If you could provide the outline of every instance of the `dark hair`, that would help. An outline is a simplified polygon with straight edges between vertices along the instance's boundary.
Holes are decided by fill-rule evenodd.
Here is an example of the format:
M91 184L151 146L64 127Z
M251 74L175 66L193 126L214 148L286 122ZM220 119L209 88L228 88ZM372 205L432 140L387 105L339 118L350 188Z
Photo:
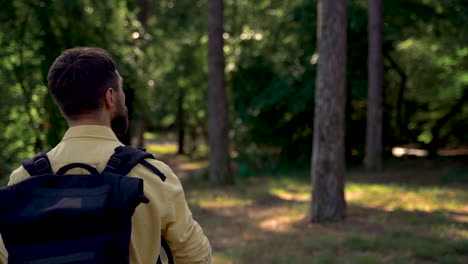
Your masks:
M100 48L80 47L66 50L55 60L48 73L48 86L52 94L55 101L65 116L69 118L86 112L94 111L102 107L103 97L107 88L119 89L118 84L119 79L114 62L110 54L106 51Z

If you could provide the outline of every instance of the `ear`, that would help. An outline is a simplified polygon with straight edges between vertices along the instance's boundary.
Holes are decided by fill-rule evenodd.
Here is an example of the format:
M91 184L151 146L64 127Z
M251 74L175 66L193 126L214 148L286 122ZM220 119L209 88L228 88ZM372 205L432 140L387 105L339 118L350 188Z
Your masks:
M106 109L110 109L114 107L116 100L116 93L114 89L112 88L108 88L105 93L104 102L104 106Z

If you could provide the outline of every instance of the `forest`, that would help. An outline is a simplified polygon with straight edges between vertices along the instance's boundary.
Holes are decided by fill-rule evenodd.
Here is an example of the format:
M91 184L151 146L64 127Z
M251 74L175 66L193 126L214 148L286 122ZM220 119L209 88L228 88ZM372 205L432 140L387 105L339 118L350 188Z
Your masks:
M0 184L6 185L11 171L21 165L20 160L54 147L68 128L47 88L47 73L55 58L64 50L79 46L101 47L111 52L124 82L131 127L129 134L120 138L124 144L145 147L173 167L181 177L193 214L198 217L212 243L216 263L397 263L462 263L468 260L468 132L468 2L464 0L358 0L344 1L316 0L105 0L0 0L0 127ZM262 251L275 247L282 255L274 258ZM300 246L284 245L278 241L292 241ZM323 186L323 192L312 190L311 185ZM230 221L234 230L221 230ZM373 47L380 51L370 56ZM322 221L334 224L321 226Z

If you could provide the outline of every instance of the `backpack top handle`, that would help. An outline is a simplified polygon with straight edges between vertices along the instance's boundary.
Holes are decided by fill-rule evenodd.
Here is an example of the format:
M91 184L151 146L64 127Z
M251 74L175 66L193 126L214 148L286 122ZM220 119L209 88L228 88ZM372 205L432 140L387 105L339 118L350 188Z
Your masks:
M63 175L69 170L75 168L81 168L85 169L92 174L99 174L99 173L96 168L93 167L87 164L81 163L71 163L69 164L64 166L59 169L56 174L59 175Z

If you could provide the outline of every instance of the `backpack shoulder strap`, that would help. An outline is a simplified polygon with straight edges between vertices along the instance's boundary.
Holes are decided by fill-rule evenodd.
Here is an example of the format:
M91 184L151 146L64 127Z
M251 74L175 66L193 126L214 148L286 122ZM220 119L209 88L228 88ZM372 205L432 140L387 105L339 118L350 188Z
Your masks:
M146 158L150 158L155 159L153 155L140 148L135 148L128 146L121 146L116 148L114 154L110 158L103 172L104 173L108 172L126 175L138 164L141 164L152 171L160 177L165 182L166 177L160 170L145 160ZM166 255L168 258L169 264L174 264L174 260L169 246L166 240L161 236L161 244L166 253ZM157 262L157 264L162 264L161 259L159 255Z
M143 149L130 147L131 146L120 146L115 149L114 154L110 158L103 172L109 172L127 175L137 164L141 164L152 171L157 175L165 182L166 177L161 171L150 163L144 160L148 158L155 159L155 158L152 154L147 152Z
M26 159L22 160L22 165L31 176L34 176L46 174L53 174L53 173L50 162L48 158L46 153L42 152L40 152L32 158L30 159Z

